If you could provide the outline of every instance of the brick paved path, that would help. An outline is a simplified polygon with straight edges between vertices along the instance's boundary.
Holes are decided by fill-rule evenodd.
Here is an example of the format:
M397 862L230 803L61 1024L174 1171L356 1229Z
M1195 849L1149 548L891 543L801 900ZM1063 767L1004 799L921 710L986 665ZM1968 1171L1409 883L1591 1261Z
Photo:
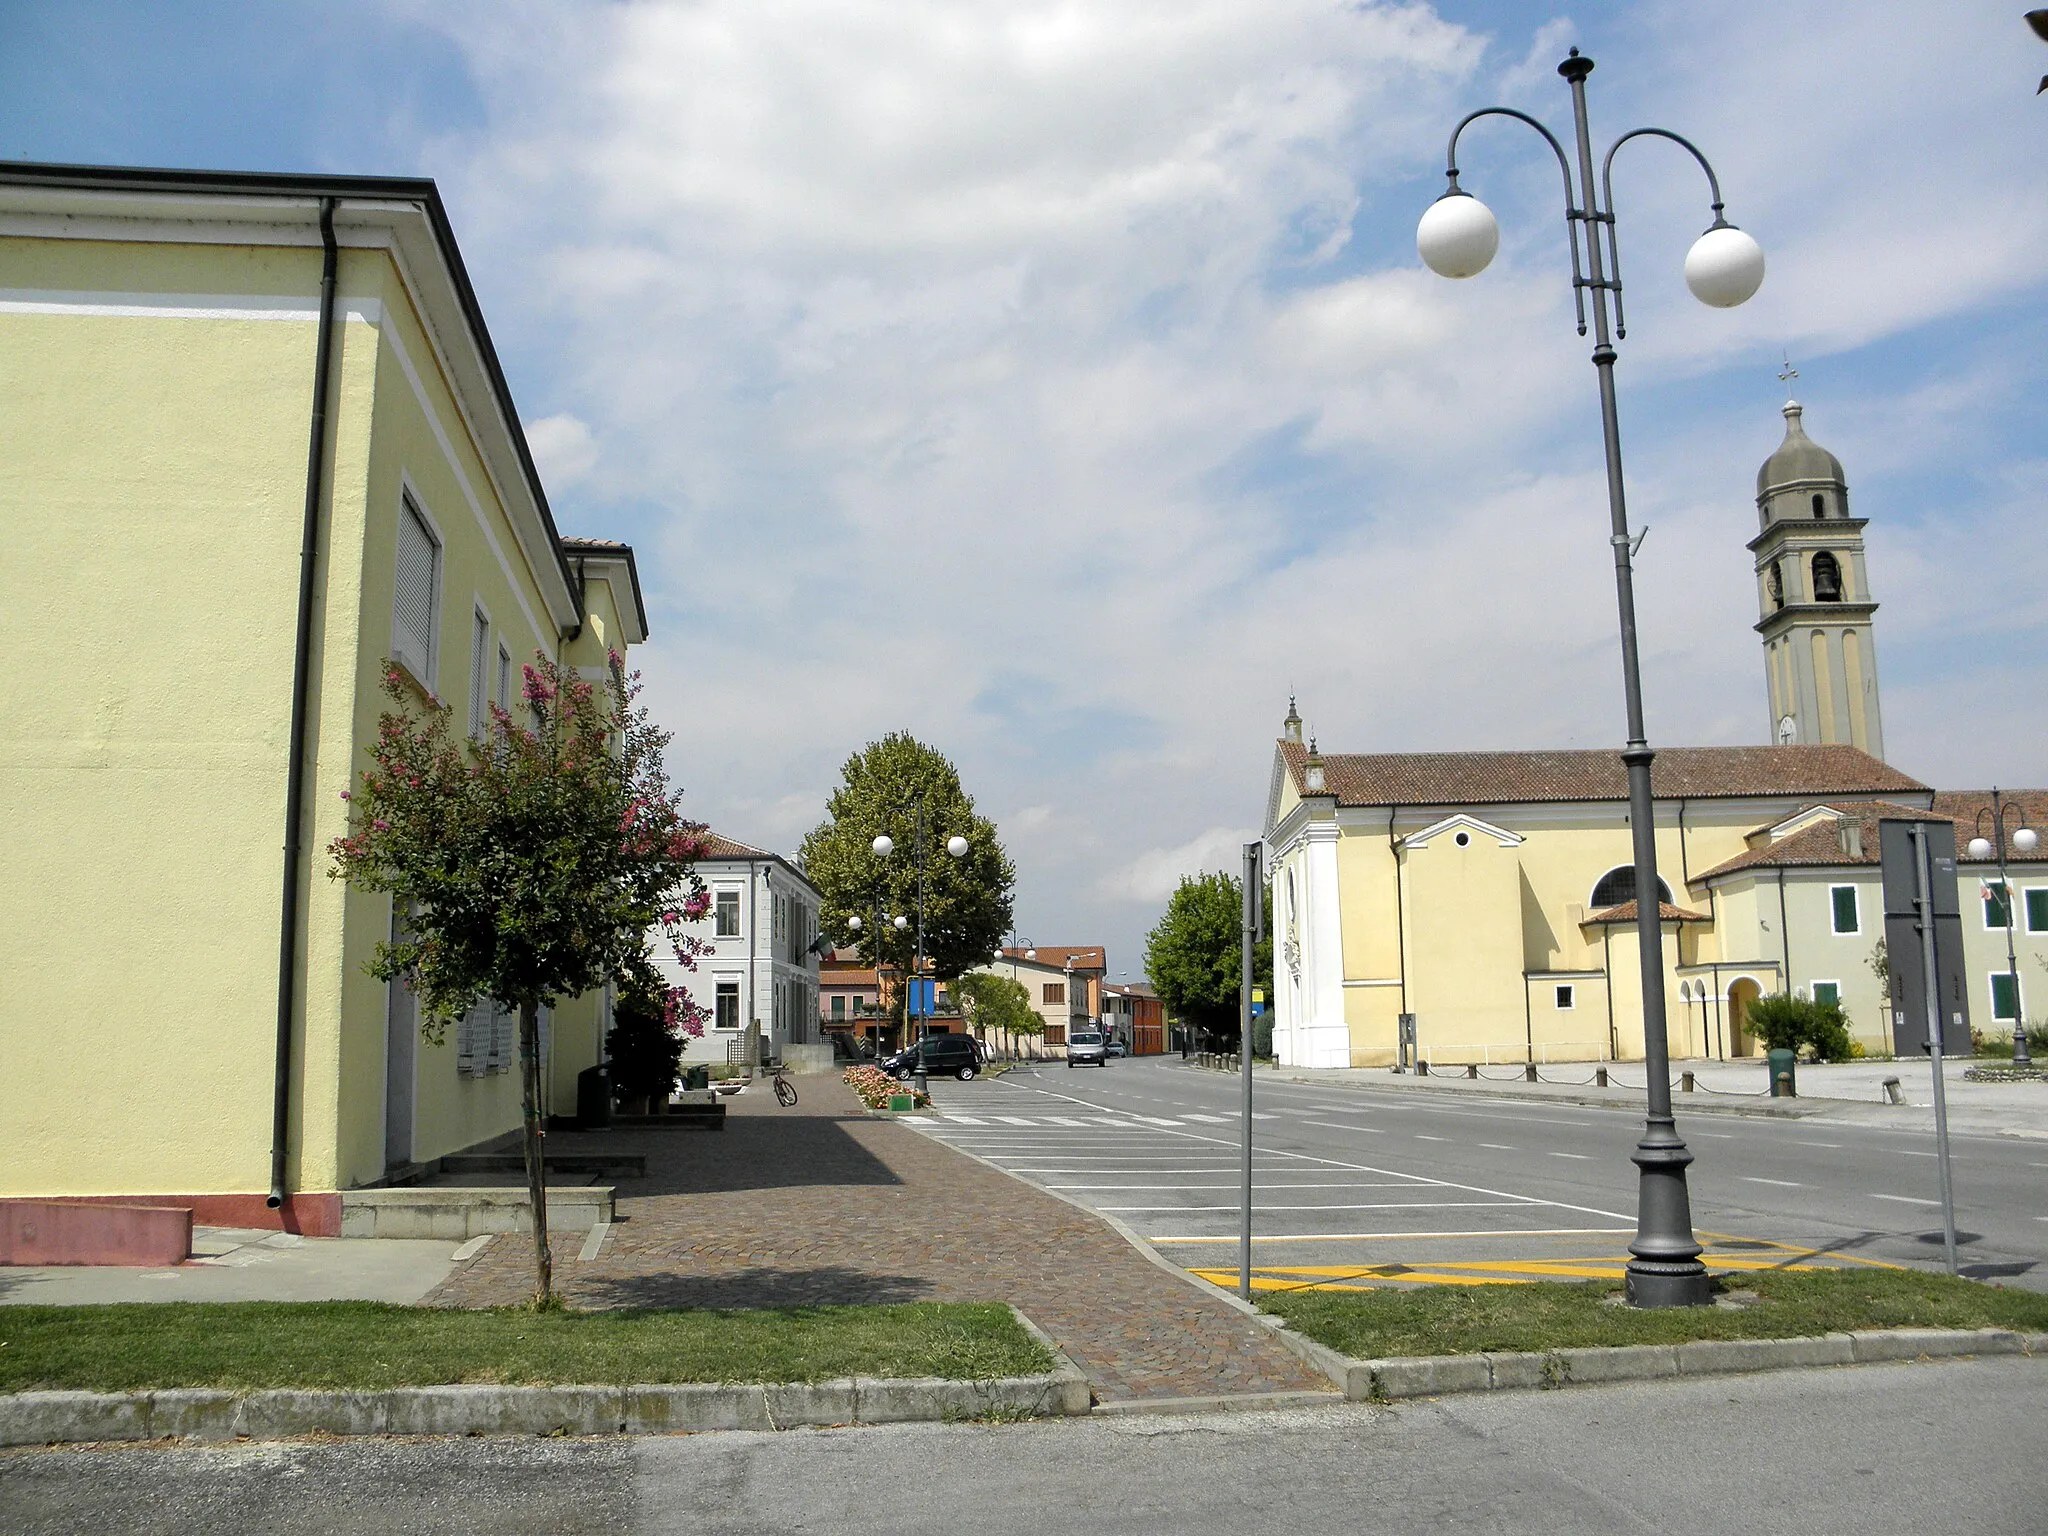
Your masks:
M787 1111L758 1089L731 1100L724 1132L628 1131L550 1137L554 1151L602 1148L648 1154L648 1178L619 1181L618 1222L596 1261L578 1262L579 1234L563 1234L556 1244L556 1283L576 1306L753 1306L989 1299L1015 1304L1049 1333L1089 1377L1100 1400L1329 1389L1329 1383L1224 1302L1162 1271L1095 1217L900 1126L866 1116L849 1089L832 1077L799 1078L802 1103ZM505 1235L451 1275L427 1300L446 1305L516 1304L530 1294L531 1250L525 1239Z

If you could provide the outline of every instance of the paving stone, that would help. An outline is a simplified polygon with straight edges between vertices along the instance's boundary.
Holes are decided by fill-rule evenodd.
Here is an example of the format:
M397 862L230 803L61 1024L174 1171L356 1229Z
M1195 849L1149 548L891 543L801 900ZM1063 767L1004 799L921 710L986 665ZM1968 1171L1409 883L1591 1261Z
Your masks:
M645 1155L647 1177L618 1184L616 1224L599 1258L581 1263L558 1242L555 1275L564 1298L577 1307L749 1307L937 1301L1011 1302L1036 1321L1086 1375L1101 1401L1329 1390L1329 1382L1233 1307L1162 1271L1094 1216L974 1161L915 1131L868 1115L836 1078L806 1078L800 1105L783 1110L764 1092L729 1099L725 1134L704 1138L640 1128L550 1136L549 1150ZM524 1237L501 1237L453 1272L428 1300L454 1306L514 1305L531 1295L531 1249Z

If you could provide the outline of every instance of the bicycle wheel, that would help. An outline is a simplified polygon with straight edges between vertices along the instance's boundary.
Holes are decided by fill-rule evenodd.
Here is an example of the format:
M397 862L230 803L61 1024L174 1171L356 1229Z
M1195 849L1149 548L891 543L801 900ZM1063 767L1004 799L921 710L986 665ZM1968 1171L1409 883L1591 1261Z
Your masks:
M799 1099L793 1085L784 1078L778 1076L775 1080L775 1093L778 1103L786 1107L795 1105Z

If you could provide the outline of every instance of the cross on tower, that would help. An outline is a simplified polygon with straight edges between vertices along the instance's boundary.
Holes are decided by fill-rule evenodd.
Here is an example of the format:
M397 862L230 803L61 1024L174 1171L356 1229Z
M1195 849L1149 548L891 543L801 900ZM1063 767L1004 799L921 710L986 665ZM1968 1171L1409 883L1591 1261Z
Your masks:
M1786 354L1783 367L1778 376L1786 385L1789 399L1791 395L1791 381L1799 377L1798 371L1790 364L1789 355Z

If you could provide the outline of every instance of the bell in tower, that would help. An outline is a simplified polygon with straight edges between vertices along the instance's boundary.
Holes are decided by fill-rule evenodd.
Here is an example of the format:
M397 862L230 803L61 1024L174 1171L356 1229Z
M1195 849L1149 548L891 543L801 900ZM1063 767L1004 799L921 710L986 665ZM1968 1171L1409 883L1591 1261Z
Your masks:
M1764 643L1772 741L1778 744L1849 744L1882 759L1883 743L1872 623L1878 605L1871 598L1865 563L1864 520L1851 516L1846 480L1839 460L1805 434L1800 403L1785 403L1785 439L1759 470L1757 488L1760 532L1748 546L1755 557L1760 615L1756 628Z

